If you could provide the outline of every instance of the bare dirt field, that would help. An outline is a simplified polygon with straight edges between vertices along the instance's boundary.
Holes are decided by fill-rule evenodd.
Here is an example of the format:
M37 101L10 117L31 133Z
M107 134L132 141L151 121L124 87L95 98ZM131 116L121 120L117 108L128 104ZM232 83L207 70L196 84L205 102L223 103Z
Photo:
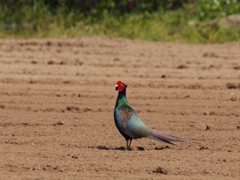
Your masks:
M84 37L79 39L17 40L0 40L0 179L139 179L239 179L240 175L240 43L230 43L215 45L197 45L139 41L101 37ZM114 123L113 114L117 93L114 86L119 79L128 85L127 96L129 102L147 126L193 141L193 143L176 143L176 145L169 145L150 139L144 138L132 141L132 151L125 150L125 141L116 128Z

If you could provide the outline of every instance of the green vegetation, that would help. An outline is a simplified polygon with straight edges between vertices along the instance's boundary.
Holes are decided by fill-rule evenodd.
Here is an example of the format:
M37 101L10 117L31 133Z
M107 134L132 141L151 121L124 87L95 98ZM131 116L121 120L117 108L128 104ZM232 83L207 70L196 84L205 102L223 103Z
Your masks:
M211 1L207 0L135 0L54 0L50 1L46 0L20 0L16 1L12 0L0 0L0 38L25 38L66 37L74 37L90 35L101 35L115 37L121 37L133 39L139 39L157 41L184 42L197 43L220 43L230 41L240 41L240 32L239 28L221 28L215 23L206 24L212 21L233 14L240 14L240 0L215 0Z

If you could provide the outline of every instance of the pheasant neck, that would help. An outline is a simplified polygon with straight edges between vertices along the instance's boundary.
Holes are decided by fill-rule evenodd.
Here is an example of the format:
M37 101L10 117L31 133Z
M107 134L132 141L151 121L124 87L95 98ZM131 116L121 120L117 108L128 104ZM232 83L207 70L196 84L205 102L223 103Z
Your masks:
M118 99L126 99L126 90L122 91L119 91L118 95Z
M129 105L127 100L126 97L126 90L122 91L119 91L117 100L116 105L116 106L120 106L126 104L124 105Z

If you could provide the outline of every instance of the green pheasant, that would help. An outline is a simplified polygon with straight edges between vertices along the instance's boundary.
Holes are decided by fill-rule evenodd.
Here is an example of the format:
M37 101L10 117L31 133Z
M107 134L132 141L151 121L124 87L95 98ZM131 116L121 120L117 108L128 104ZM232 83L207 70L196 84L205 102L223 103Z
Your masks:
M141 120L138 116L137 114L132 107L131 107L126 98L126 91L127 85L120 81L119 80L116 84L116 90L118 91L118 95L114 111L114 116L115 124L117 128L121 134L126 140L126 149L130 149L132 139L136 139L144 137L148 137L156 140L171 144L174 144L171 142L192 142L181 138L161 132L147 127Z

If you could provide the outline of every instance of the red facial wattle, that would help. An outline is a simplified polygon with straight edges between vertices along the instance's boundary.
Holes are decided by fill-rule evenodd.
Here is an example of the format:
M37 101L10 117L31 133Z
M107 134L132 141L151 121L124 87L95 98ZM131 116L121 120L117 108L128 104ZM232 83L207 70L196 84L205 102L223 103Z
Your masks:
M116 83L116 90L119 91L124 91L127 86L127 84L126 86L123 82L119 81Z

